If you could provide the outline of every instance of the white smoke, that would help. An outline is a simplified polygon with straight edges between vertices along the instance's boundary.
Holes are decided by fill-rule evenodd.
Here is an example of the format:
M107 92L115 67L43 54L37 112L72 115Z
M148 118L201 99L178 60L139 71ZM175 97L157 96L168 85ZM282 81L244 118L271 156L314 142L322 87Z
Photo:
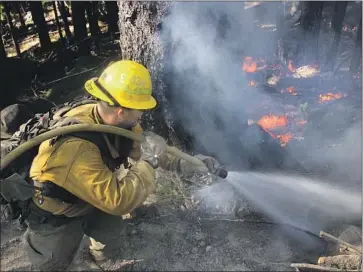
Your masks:
M272 3L264 3L265 8L256 8L256 12L244 9L244 2L230 2L226 3L210 2L176 3L163 21L161 35L165 42L171 46L171 53L166 61L167 75L171 94L169 95L175 117L181 121L185 129L194 137L197 147L212 155L216 155L227 165L238 164L240 168L245 168L249 161L241 159L245 153L254 153L258 156L261 151L259 145L261 135L251 130L245 129L249 117L246 113L245 108L250 105L268 99L270 103L269 107L272 113L281 110L283 102L277 100L270 94L258 87L254 88L253 92L245 90L248 80L241 68L244 55L262 57L270 60L276 58L277 40L276 31L258 31L258 24L265 24L274 25L284 13L278 13L283 4L278 2ZM334 157L323 152L331 152L326 149L318 154L314 145L306 145L301 149L290 148L289 153L297 159L303 152L307 160L311 163L323 165L334 162L337 166L348 157L352 159L353 164L360 163L360 147L350 151L343 146L351 140L342 140L342 148L335 151ZM310 140L321 143L325 140L322 132L311 130ZM350 128L347 137L360 137L360 125ZM336 126L338 117L340 125L346 116L342 116L324 120L324 122L331 122L330 127ZM359 178L355 169L349 169L355 180ZM284 29L290 29L293 19L285 23ZM348 102L346 108L352 107ZM267 80L263 77L261 81Z

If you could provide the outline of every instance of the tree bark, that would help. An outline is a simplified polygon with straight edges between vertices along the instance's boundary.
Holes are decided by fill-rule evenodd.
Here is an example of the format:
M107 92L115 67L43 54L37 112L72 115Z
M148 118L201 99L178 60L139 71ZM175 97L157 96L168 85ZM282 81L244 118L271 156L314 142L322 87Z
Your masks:
M14 9L16 12L17 13L18 13L20 23L21 23L22 28L26 28L26 25L23 17L21 11L20 7L20 3L18 2L14 2L12 3L14 8Z
M42 2L38 1L30 1L29 3L33 21L36 26L37 31L39 35L40 44L42 49L46 50L50 48L51 44L51 41L49 36L47 24L45 20L44 14L44 10L42 4Z
M64 40L61 27L58 16L57 7L56 1L53 1L52 4L54 12L55 18L56 23L59 35L60 38L63 44L64 44Z
M354 73L357 72L358 68L361 63L362 57L362 18L361 16L360 23L358 29L356 41L355 45L355 49L353 54L350 67L350 71Z
M111 35L113 38L118 31L119 33L119 27L118 22L119 18L117 1L104 1L105 4L107 12L106 18L108 26L108 31Z
M65 32L68 39L70 39L72 36L69 26L68 17L68 12L66 10L64 3L64 1L58 1L59 10L61 15L64 26Z
M302 28L304 32L303 48L302 52L306 62L318 61L318 47L319 35L323 9L324 5L324 1L317 1L315 2L311 1L301 2L302 11L301 12L300 23Z
M18 41L19 33L18 34L18 29L14 27L10 10L10 4L8 3L4 3L4 8L6 16L6 18L9 24L12 35L13 42L17 53L18 58L19 57L21 57L21 53L20 48Z
M348 2L346 1L339 1L335 3L334 8L334 12L332 20L332 26L334 33L334 39L332 43L331 47L327 55L325 63L325 70L329 70L334 68L336 61L338 48L339 46L341 35L342 24L344 19L347 6Z
M142 125L145 130L151 130L155 131L179 147L180 143L177 138L172 129L171 118L166 114L168 105L166 94L166 86L164 80L164 53L166 49L157 33L162 18L171 4L167 2L129 2L119 1L119 17L120 33L120 43L122 58L136 61L144 65L151 72L153 91L153 96L158 100L158 106L153 110L147 113L143 119Z

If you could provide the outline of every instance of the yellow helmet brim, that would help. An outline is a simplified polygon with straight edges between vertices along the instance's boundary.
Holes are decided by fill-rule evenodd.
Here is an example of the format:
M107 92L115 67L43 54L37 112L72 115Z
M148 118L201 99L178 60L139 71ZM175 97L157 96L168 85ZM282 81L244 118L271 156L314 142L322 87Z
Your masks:
M114 97L114 98L121 106L132 109L141 110L146 110L154 108L157 104L157 102L154 97L150 95L144 96L140 100L140 95L124 94L120 94L120 96L118 97ZM110 104L110 105L114 105L114 103L96 86L95 82L95 78L88 80L85 84L85 88L88 93L97 98Z

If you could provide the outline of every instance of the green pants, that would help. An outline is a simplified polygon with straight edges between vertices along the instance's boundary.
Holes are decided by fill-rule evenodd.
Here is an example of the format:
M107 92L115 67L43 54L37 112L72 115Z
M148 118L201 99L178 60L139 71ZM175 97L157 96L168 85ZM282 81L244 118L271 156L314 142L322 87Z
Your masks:
M113 216L99 211L95 211L89 215L75 219L59 226L49 223L42 223L29 220L27 222L29 227L24 235L25 249L29 259L35 270L48 270L52 271L57 270L65 270L71 263L78 250L84 234L90 237L90 252L96 259L101 260L111 258L118 253L122 244L122 234L126 225L124 220L119 216Z

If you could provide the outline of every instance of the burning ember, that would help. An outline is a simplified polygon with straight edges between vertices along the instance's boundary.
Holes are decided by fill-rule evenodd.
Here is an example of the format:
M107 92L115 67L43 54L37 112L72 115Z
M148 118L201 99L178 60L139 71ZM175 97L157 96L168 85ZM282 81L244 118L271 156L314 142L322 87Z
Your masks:
M283 89L282 88L281 93L290 93L290 94L295 96L298 94L295 92L295 88L292 86L288 87L287 89Z
M291 59L288 63L288 67L289 71L293 73L295 70L294 66L293 65Z
M334 100L339 99L344 96L340 93L338 93L334 94L330 92L326 94L319 94L319 103L323 103L325 102Z
M255 86L257 84L253 81L251 81L247 84L250 86Z
M279 127L286 126L287 124L287 120L286 116L266 115L265 115L257 122L265 131L270 130Z
M257 71L257 62L252 59L253 58L248 56L244 58L242 69L243 71L249 73L253 73Z
M293 139L301 140L304 137L297 137L296 135L292 135L292 133L288 132L288 121L286 115L280 115L282 116L275 115L269 114L271 115L266 115L261 117L257 123L268 133L272 136L271 137L279 141L281 146L285 147L290 140ZM296 124L300 125L304 125L308 122L305 120L301 120L296 122ZM248 120L248 125L252 125L256 122L251 119ZM275 131L280 131L278 132Z
M290 133L286 133L288 134L277 135L277 137L280 141L281 146L284 146L282 147L286 146L287 143L291 140L292 136Z

